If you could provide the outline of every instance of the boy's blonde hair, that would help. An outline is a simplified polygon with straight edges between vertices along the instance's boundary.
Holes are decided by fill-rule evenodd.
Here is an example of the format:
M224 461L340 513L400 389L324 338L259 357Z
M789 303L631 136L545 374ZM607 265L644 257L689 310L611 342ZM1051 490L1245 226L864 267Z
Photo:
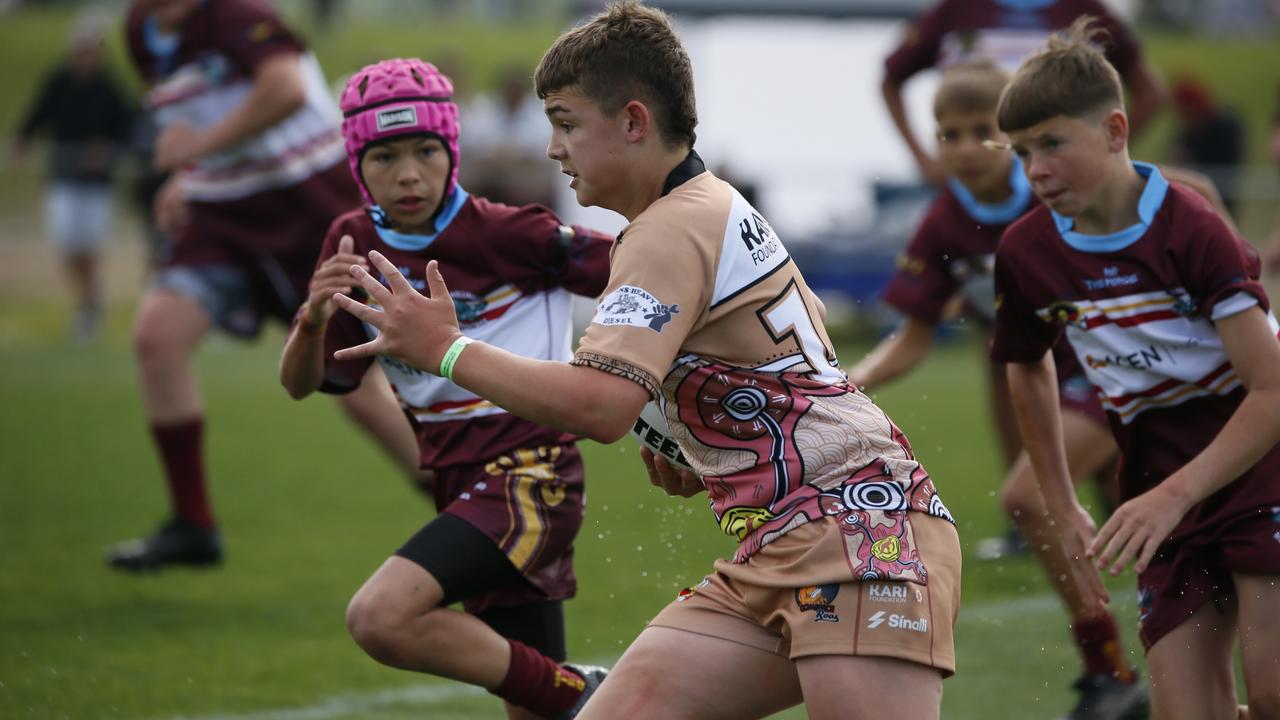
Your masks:
M944 71L933 101L934 118L940 120L945 113L995 113L1003 91L1010 81L1010 74L990 60L976 60L951 66Z
M595 103L608 115L614 115L632 100L641 100L652 112L664 142L669 147L695 144L697 119L691 63L666 14L660 10L647 7L634 0L612 3L600 14L560 36L542 58L534 74L535 91L540 98L572 86Z
M1124 109L1123 91L1119 74L1092 39L1105 33L1093 26L1094 18L1086 15L1078 18L1066 32L1053 34L1045 46L1021 65L1002 95L997 113L999 128L1006 133L1026 129L1057 116L1081 118L1101 110Z

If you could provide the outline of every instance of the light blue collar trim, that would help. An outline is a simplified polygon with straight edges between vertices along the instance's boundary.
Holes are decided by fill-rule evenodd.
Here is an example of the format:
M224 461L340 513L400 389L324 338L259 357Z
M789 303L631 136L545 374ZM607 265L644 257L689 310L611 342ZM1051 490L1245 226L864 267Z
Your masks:
M375 223L375 229L383 242L396 249L403 251L420 251L431 245L442 232L446 229L456 216L470 195L460 185L456 185L455 190L446 201L445 206L435 221L436 232L428 235L400 233L393 229L383 227Z
M178 33L162 33L154 16L147 16L143 27L144 41L149 51L158 57L166 57L175 53L180 45L181 37Z
M1032 202L1032 189L1025 175L1021 161L1014 156L1008 184L1012 190L1011 196L1001 203L993 204L980 203L963 184L954 178L947 179L948 187L969 216L975 221L984 225L1006 225L1011 223L1023 214Z
M1144 235L1164 201L1169 185L1156 166L1148 163L1134 162L1133 166L1139 175L1147 178L1147 182L1138 203L1139 222L1118 232L1105 235L1087 235L1073 231L1074 219L1051 211L1054 222L1064 241L1073 248L1080 251L1097 253L1118 251L1134 243Z
M1059 0L995 0L996 4L1003 7L1016 10L1030 11L1044 9L1054 4Z

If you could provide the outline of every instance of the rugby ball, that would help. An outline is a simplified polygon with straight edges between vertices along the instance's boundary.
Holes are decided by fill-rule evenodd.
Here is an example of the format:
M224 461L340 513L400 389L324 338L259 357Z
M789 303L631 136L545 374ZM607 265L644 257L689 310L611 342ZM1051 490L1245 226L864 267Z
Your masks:
M643 446L647 447L656 454L664 456L670 463L679 469L693 471L672 435L666 419L660 407L654 402L650 401L645 406L633 426L631 433Z

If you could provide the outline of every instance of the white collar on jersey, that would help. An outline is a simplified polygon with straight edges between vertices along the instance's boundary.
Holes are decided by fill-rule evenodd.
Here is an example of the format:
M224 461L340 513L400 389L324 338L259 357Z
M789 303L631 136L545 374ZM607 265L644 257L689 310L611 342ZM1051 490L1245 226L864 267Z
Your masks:
M1152 164L1134 161L1133 166L1139 175L1147 178L1146 185L1139 199L1138 208L1139 222L1117 232L1104 235L1087 235L1074 231L1075 223L1073 218L1050 211L1058 231L1065 242L1074 249L1084 252L1098 253L1119 251L1135 242L1145 234L1166 197L1169 185L1157 167Z

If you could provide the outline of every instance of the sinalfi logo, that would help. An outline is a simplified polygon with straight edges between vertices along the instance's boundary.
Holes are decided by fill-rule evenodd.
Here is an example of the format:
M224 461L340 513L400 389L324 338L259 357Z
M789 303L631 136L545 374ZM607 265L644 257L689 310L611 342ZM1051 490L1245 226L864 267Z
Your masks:
M612 292L600 302L592 322L608 326L615 325L623 325L648 328L658 332L680 312L678 305L672 304L664 304L646 290L635 286L623 285Z
M796 590L796 603L802 612L814 611L815 615L815 622L839 622L839 617L835 612L834 601L839 591L839 584L826 584L821 585L801 587Z
M896 613L890 614L883 610L879 610L868 617L867 629L876 629L887 622L889 628L900 630L908 630L913 632L928 633L928 619L924 618L912 619Z
M377 130L382 131L407 126L415 126L418 122L415 108L411 106L404 106L380 111L376 115Z

